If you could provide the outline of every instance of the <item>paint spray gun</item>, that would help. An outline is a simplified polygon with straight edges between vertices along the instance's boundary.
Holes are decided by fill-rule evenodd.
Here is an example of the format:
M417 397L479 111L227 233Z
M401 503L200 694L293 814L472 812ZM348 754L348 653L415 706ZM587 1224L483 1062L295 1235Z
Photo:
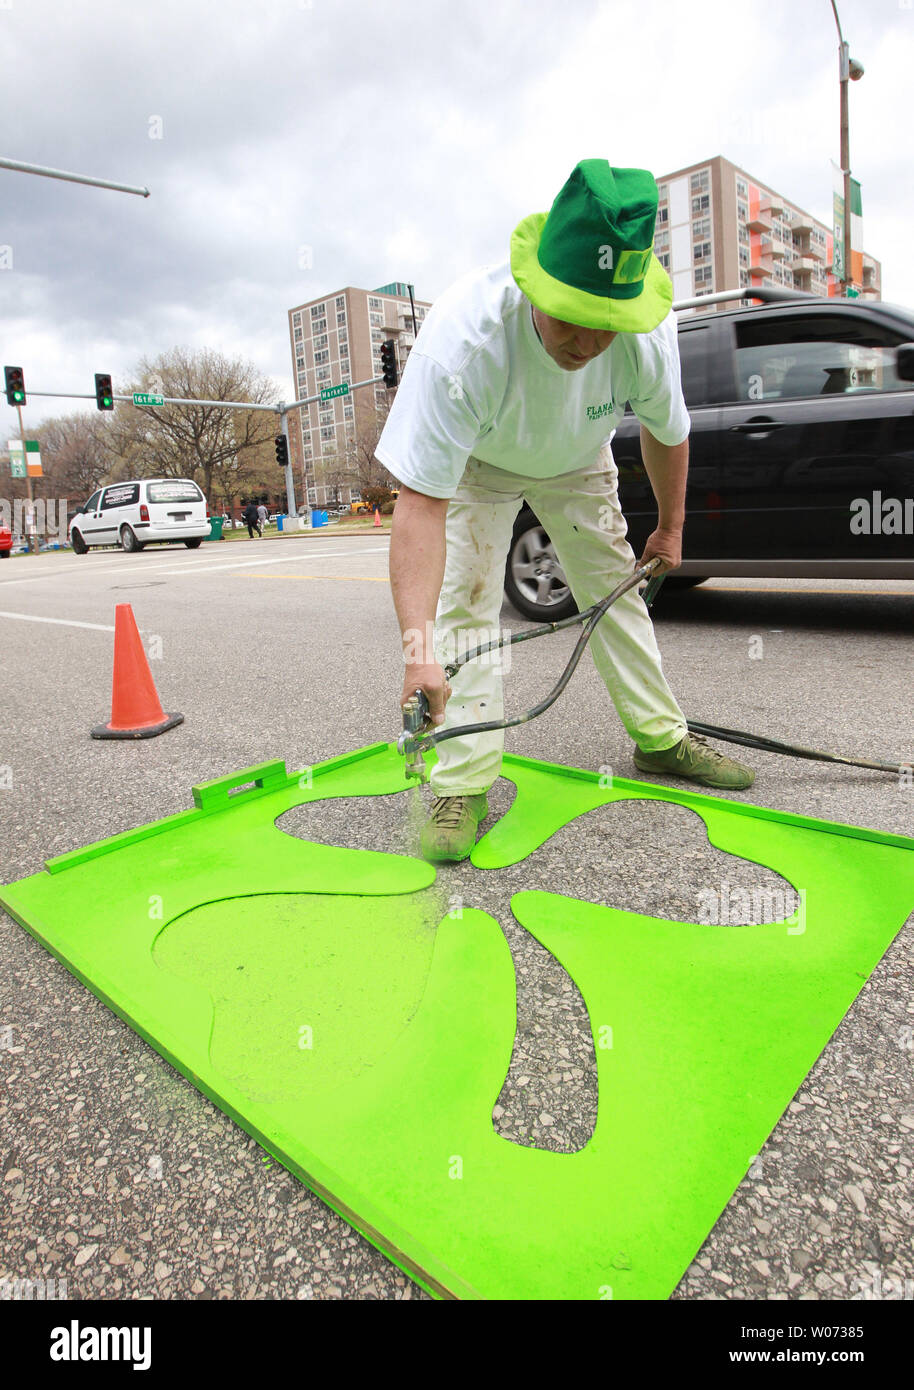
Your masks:
M405 776L408 781L417 780L421 784L427 782L428 776L424 759L417 746L418 736L425 730L429 713L429 703L424 691L416 690L403 707L403 730L398 740L397 747L400 754L405 756Z

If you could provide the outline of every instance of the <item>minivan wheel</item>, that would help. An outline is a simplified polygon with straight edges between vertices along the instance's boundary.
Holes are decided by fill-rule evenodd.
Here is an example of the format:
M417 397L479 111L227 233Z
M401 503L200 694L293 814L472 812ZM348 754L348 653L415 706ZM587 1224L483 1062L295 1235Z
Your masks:
M130 526L126 525L122 527L120 535L120 541L122 548L125 552L132 553L137 552L143 549L143 545L139 542Z
M515 536L510 548L505 575L505 590L511 603L523 616L535 621L559 621L574 614L577 608L552 544L543 529L536 520L532 518L531 525Z
M88 547L81 534L78 529L74 529L71 535L71 543L74 553L78 555L85 555L88 551Z
M196 537L194 538L187 539L183 542L187 548L196 548L201 545L202 537Z

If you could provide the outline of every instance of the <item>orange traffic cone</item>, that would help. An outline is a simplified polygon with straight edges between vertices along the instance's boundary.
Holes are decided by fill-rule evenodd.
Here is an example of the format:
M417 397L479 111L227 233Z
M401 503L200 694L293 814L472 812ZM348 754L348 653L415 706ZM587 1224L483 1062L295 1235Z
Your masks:
M374 514L374 526L379 527L382 525L380 517L380 513L377 507Z
M179 713L166 715L159 700L139 633L130 604L118 604L116 608L112 711L110 723L91 729L91 737L99 739L136 739L153 737L183 722L184 716Z

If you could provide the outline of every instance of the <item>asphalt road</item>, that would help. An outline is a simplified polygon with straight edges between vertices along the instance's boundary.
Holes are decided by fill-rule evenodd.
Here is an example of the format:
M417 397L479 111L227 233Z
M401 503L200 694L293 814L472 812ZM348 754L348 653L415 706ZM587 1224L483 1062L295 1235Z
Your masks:
M296 769L399 732L400 645L387 582L387 537L327 534L269 544L206 545L202 549L25 557L0 564L0 684L5 719L0 747L3 880L38 871L48 857L187 808L191 785L273 757ZM75 1298L425 1298L417 1286L275 1162L5 915L0 928L0 1138L5 1205L0 1278L63 1278ZM819 1060L682 1280L676 1299L913 1296L914 936L908 921ZM718 580L683 595L662 592L654 614L668 679L688 716L850 755L914 759L914 583ZM694 920L696 895L708 882L785 885L710 849L696 817L683 808L635 805L594 813L554 838L521 867L489 877L464 865L440 871L441 885L499 918L513 952L518 981L518 1032L514 1058L492 1122L507 1137L561 1150L585 1144L596 1114L593 1049L584 1003L560 966L511 919L507 900L516 887L546 887L680 920ZM889 776L730 749L756 766L757 783L737 800L914 835L914 789ZM550 761L635 776L627 738L588 658L548 714L507 734L508 749ZM132 604L163 706L185 714L185 724L159 738L135 743L91 741L88 730L109 718L114 607ZM406 794L366 805L356 800L283 817L283 829L332 843L409 852ZM526 709L550 688L576 640L573 630L515 648L506 687L509 710ZM511 786L499 781L490 798L496 814L510 804ZM514 630L524 625L507 605L502 621Z

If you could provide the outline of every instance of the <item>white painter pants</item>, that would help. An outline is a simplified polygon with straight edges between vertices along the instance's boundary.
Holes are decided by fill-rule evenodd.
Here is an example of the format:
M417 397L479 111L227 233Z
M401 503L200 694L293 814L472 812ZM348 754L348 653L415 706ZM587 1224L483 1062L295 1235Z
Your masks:
M550 479L528 479L471 457L447 514L447 561L435 625L437 657L442 664L495 637L503 598L504 568L516 516L525 497L549 535L579 609L589 608L633 572L635 559L618 499L616 469L608 443L589 468ZM672 747L687 734L686 721L662 674L661 660L647 608L635 589L622 596L603 617L587 645L627 732L642 749L653 751ZM431 775L431 787L438 797L487 791L499 775L504 742L503 731L453 738L437 746L438 762ZM482 658L467 663L451 681L453 692L446 707L446 728L504 718L501 671L497 660Z

